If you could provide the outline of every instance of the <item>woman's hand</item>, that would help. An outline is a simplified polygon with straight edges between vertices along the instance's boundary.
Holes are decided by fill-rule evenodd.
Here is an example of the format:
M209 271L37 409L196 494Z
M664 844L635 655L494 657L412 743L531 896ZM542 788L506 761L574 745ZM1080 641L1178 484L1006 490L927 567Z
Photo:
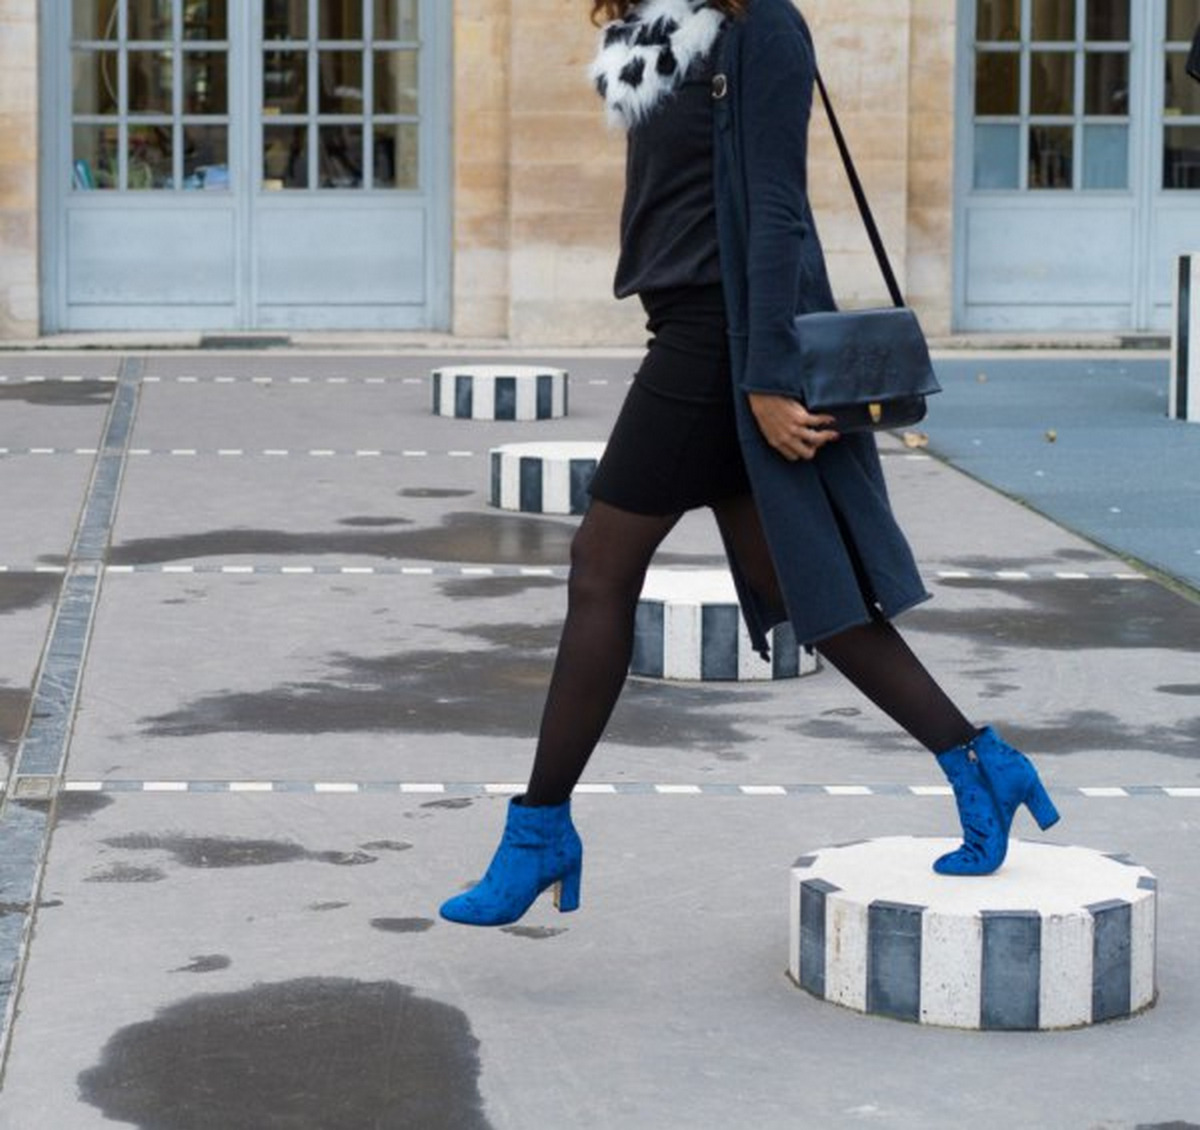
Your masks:
M784 458L792 462L812 460L823 446L838 439L840 435L834 430L835 418L825 415L811 415L799 401L786 396L757 393L748 393L749 402L759 427L769 445Z

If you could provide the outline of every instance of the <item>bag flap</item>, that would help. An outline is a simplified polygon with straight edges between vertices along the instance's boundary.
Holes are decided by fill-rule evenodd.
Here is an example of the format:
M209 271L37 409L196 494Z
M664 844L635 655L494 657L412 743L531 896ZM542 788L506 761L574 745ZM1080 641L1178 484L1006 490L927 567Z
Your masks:
M940 391L923 334L913 311L903 306L868 310L822 312L800 315L795 318L795 331L800 350L801 366L800 379L804 402L811 408L819 405L891 400L898 397L933 394Z

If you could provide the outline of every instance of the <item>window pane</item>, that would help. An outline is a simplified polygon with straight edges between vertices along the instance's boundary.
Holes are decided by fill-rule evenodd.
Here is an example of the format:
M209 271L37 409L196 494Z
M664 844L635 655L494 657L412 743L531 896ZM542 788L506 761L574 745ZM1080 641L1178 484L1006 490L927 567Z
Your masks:
M114 125L75 125L73 132L73 187L78 190L113 189L117 188L118 162L118 127Z
M1019 189L1019 163L1020 129L1019 125L980 124L975 127L975 154L974 187L978 189Z
M1033 52L1031 58L1031 113L1038 114L1069 115L1074 112L1074 81L1075 57L1073 53Z
M307 126L266 126L263 130L264 160L263 171L263 188L267 190L280 189L302 189L308 186L308 159Z
M265 39L279 39L302 40L307 39L308 23L308 0L263 0L263 34Z
M1092 125L1084 128L1083 188L1088 189L1124 190L1128 188L1129 178L1129 131L1126 125Z
M374 36L376 40L393 40L414 41L418 39L419 31L419 0L375 0L374 23ZM1019 5L1019 0L980 0L981 4L989 4L1002 7Z
M164 41L173 39L172 0L128 0L127 24L129 40L151 40Z
M363 82L363 60L361 51L321 51L319 57L320 79L321 84L319 112L329 114L362 114L364 107Z
M333 125L319 127L319 175L321 188L360 188L363 183L363 127L359 125Z
M1090 41L1129 41L1131 37L1130 10L1130 0L1088 0L1086 38Z
M1191 40L1197 27L1200 23L1200 0L1168 0L1168 23L1167 40L1183 42Z
M118 75L119 59L116 51L76 51L72 57L72 73L73 85L72 108L76 115L114 115L118 113Z
M151 113L171 114L173 109L173 53L168 51L130 51L128 55L129 98L128 109L130 114Z
M170 124L132 126L129 130L128 165L128 189L133 190L166 189L172 188L172 130Z
M320 38L324 40L361 40L363 36L363 0L320 0L318 12Z
M1200 189L1200 126L1169 127L1165 130L1164 173L1164 187L1168 189Z
M1085 113L1089 115L1124 116L1129 113L1129 54L1123 53L1089 53L1086 57L1085 81L1086 87Z
M76 40L116 40L118 33L117 0L73 0L73 14L72 33Z
M379 114L417 115L419 108L419 84L418 53L412 49L407 51L379 52L375 54L374 88L375 112Z
M1032 37L1034 41L1067 42L1076 40L1075 0L1033 0L1032 9L1033 14Z
M222 115L228 113L228 91L227 56L225 52L189 52L184 55L184 113L199 115Z
M414 122L375 126L374 151L374 188L418 189L419 185L419 152L418 148L419 128Z
M184 162L184 188L195 190L226 190L230 187L228 155L228 129L222 125L188 125L183 128Z
M1034 189L1070 189L1073 183L1073 128L1068 126L1031 126L1029 133L1029 188Z
M1164 105L1164 112L1167 117L1186 115L1200 115L1200 85L1187 74L1185 69L1187 56L1180 53L1169 53L1166 62L1166 87Z
M267 115L286 113L302 114L307 113L308 106L307 89L307 54L303 52L268 52L264 55L263 76L263 112Z
M1020 111L1020 56L1014 52L979 52L977 56L976 75L976 116L1018 115Z
M205 40L224 40L228 39L227 9L226 0L184 0L184 35L186 39Z

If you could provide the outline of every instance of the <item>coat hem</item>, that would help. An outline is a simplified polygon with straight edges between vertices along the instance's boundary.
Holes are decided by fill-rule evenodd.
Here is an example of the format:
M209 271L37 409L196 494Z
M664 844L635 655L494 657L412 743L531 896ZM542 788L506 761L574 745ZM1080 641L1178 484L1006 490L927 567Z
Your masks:
M809 650L819 647L821 642L853 628L863 626L879 619L889 623L916 607L932 599L933 594L925 590L921 594L887 611L880 610L878 615L859 616L840 626L827 630L822 630L808 639L799 640L800 645Z

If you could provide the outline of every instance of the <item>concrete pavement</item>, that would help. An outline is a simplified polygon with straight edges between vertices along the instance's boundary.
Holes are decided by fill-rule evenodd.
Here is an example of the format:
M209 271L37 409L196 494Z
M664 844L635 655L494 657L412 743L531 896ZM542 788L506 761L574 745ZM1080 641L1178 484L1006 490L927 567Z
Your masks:
M0 821L0 966L8 1050L0 1102L4 1130L345 1128L816 1127L1132 1129L1200 1124L1196 865L1200 864L1200 612L1185 551L1200 548L1200 510L1191 505L1200 430L1163 432L1152 390L1161 359L1137 360L1124 374L1095 359L942 360L946 388L926 427L935 453L880 440L895 502L936 598L902 621L912 643L972 716L996 723L1037 757L1065 818L1046 838L1131 854L1160 879L1159 1005L1135 1020L1073 1032L964 1034L865 1018L810 999L786 980L788 866L804 850L863 837L953 830L950 801L913 792L939 780L933 764L832 672L772 685L630 683L576 805L587 852L582 911L562 917L543 899L517 928L480 932L439 922L437 903L483 869L499 834L506 794L523 780L563 607L571 520L499 513L488 507L488 447L517 439L603 439L635 362L628 356L556 356L572 373L571 417L537 424L461 422L431 416L428 374L438 356L283 353L0 354L0 626L0 735L11 770ZM692 515L672 534L659 563L712 564L721 548L707 515ZM1123 491L1149 507L1113 534ZM1064 423L1082 388L1087 411ZM1164 586L1130 557L1174 578Z

